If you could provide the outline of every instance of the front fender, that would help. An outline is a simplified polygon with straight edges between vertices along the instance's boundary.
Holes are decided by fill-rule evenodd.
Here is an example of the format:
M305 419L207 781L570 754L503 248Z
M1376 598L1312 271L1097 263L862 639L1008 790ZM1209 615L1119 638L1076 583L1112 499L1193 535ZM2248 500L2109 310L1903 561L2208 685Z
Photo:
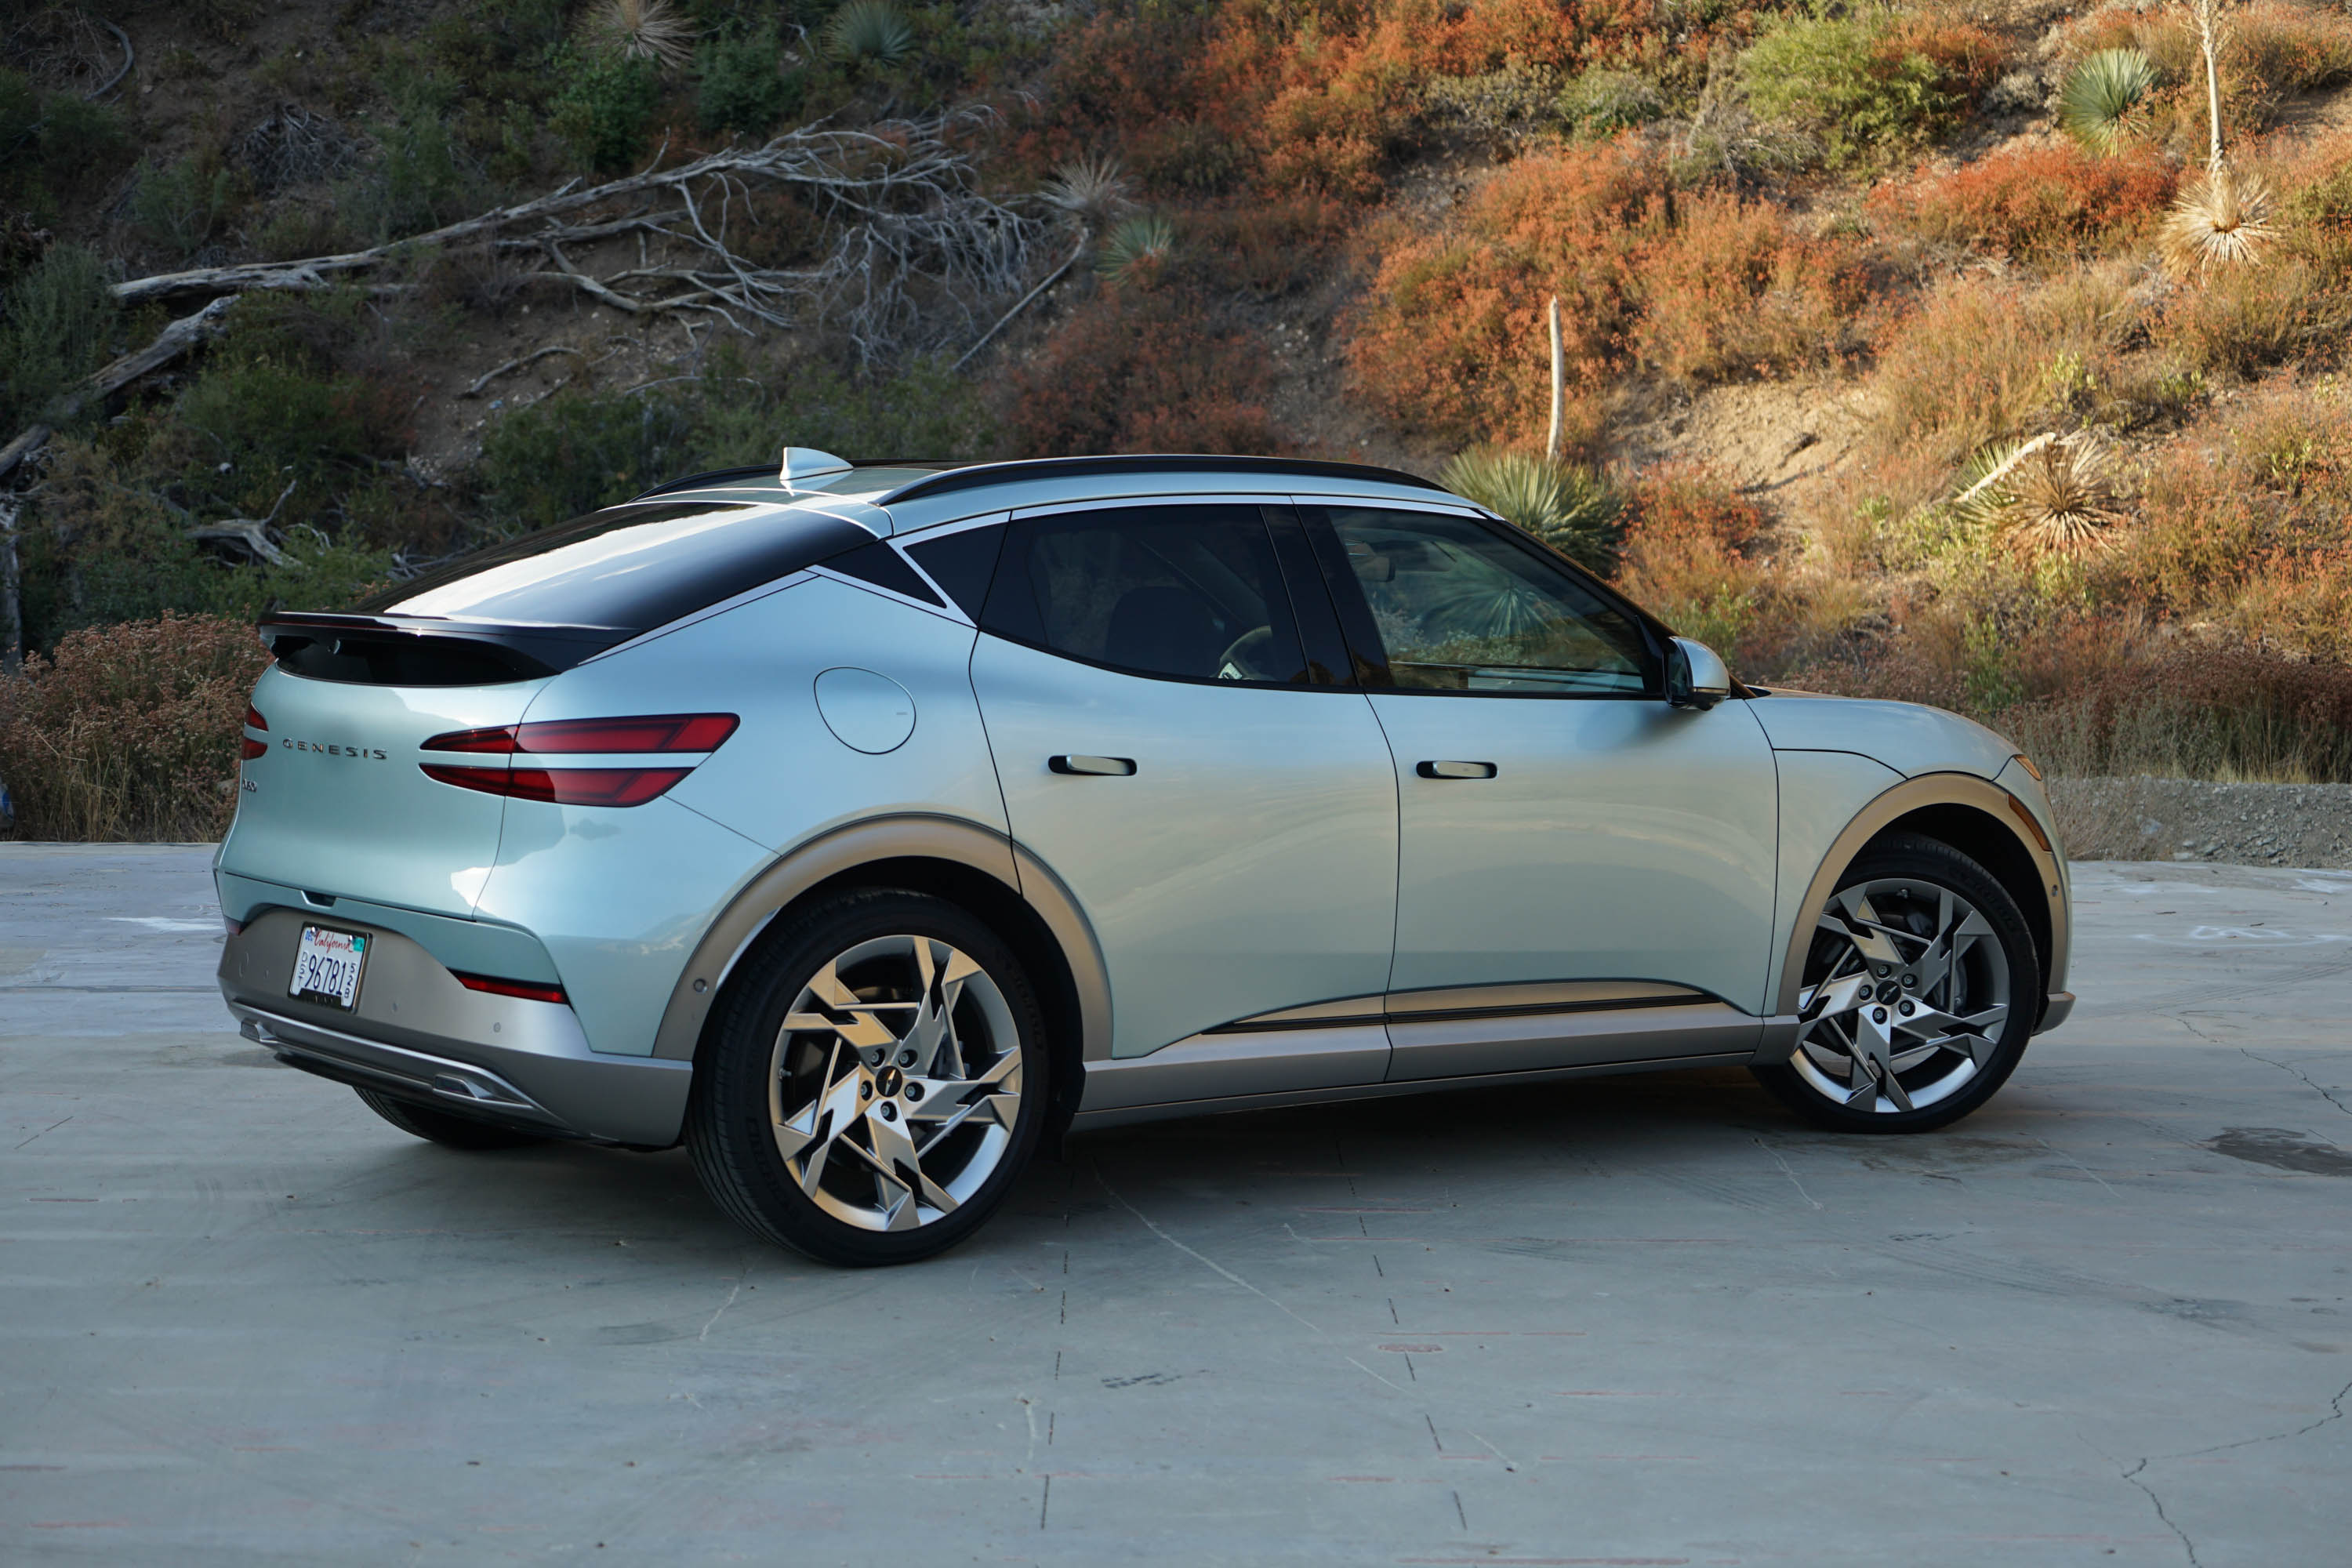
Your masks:
M1972 773L1939 772L1906 778L1870 798L1830 843L1799 900L1784 908L1778 981L1759 1063L1783 1061L1794 1047L1802 973L1812 924L1843 874L1869 842L1884 831L1921 812L1958 807L1976 815L1978 831L2000 834L2020 851L2039 879L2035 889L2011 888L2022 905L2030 892L2047 917L2043 1015L2037 1026L2054 1026L2073 1003L2064 991L2071 943L2066 874L2056 849L2040 841L2048 834L2035 812L2014 794Z

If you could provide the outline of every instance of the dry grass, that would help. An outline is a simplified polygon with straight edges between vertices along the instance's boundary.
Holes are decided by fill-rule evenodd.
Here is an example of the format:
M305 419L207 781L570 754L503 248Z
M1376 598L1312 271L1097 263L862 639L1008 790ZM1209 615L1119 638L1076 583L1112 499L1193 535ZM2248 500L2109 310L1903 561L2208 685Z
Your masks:
M167 615L158 621L129 623L71 633L60 640L53 657L30 656L20 677L0 677L0 773L16 799L17 838L66 840L207 839L219 837L235 813L241 720L248 692L269 659L248 624L228 618Z

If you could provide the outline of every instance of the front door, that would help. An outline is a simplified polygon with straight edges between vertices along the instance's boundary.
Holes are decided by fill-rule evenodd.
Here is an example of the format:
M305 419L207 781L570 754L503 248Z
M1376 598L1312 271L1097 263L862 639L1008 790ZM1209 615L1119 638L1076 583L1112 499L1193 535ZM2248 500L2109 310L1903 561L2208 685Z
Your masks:
M1742 700L1704 712L1670 708L1662 699L1657 639L1603 589L1505 526L1466 513L1334 504L1307 509L1393 756L1402 819L1398 929L1389 1009L1392 1079L1749 1049L1764 1002L1775 880L1778 782L1769 742Z
M1397 800L1391 759L1365 695L1348 683L1330 606L1288 509L1244 504L1127 504L1016 518L1007 526L971 669L1016 841L1065 883L1092 924L1111 980L1114 1057L1139 1057L1203 1030L1284 1008L1383 992L1396 909ZM1277 554L1277 542L1304 571L1297 608ZM1383 1064L1376 1058L1349 1069L1377 1082Z

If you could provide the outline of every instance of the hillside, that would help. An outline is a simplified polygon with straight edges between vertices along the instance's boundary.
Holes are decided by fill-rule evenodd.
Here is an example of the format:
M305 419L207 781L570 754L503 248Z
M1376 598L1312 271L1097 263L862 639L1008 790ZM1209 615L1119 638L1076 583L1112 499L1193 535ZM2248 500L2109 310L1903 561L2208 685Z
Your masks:
M1296 451L1438 471L1482 454L1485 497L1727 652L1746 676L1920 697L1998 720L2067 773L2352 780L2352 419L2342 378L2352 307L2352 13L2301 0L2225 5L2218 60L2230 191L2212 192L2204 75L2192 10L2041 4L1738 8L1716 0L1152 0L1108 5L558 0L93 0L14 11L0 59L0 441L37 424L57 431L7 476L26 646L168 611L248 616L275 602L324 605L487 540L553 521L693 468L762 459L788 442L861 454L1021 455L1112 449ZM73 399L86 376L219 299L205 341L114 395ZM1541 464L1550 397L1544 310L1561 300L1567 367L1563 461ZM2168 213L2202 195L2210 254L2166 244Z

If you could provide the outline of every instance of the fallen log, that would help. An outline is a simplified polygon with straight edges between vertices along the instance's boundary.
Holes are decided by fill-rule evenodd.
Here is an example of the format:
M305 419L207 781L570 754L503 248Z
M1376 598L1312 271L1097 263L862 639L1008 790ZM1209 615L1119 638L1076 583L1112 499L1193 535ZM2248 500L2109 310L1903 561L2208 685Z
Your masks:
M234 299L222 297L188 315L171 321L148 345L105 366L52 408L56 422L70 418L95 400L101 400L176 359L221 331ZM26 429L0 449L0 479L5 479L13 470L44 446L55 430L52 422L40 422Z

